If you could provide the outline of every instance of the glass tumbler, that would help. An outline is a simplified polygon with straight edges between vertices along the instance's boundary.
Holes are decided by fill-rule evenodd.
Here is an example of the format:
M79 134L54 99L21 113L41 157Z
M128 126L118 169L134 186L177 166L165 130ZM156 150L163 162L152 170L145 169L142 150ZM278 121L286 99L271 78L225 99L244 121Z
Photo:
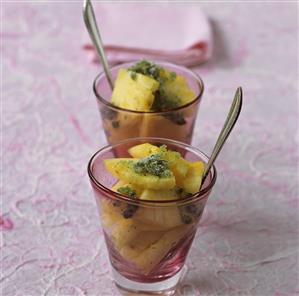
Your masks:
M115 144L125 139L139 137L157 137L168 138L190 144L192 139L193 131L198 109L204 89L203 83L199 76L187 68L164 62L156 62L157 64L170 71L176 72L179 75L183 76L187 81L189 86L195 94L194 100L183 106L160 112L150 112L134 111L117 107L110 103L112 92L107 79L105 73L98 75L94 81L93 88L101 115L103 128L109 144ZM114 81L120 68L128 68L135 63L125 63L112 68L111 69L112 78Z
M88 172L95 197L111 263L114 282L120 288L131 292L156 294L163 293L167 295L172 295L180 278L185 261L193 240L208 197L216 181L216 168L212 168L200 191L193 195L185 198L167 201L159 199L159 190L151 200L131 199L110 189L118 181L108 173L104 166L103 160L114 158L117 150L117 157L129 157L127 150L133 146L144 143L150 143L156 145L167 145L168 149L180 152L187 161L208 161L208 157L197 149L186 144L168 139L154 138L136 138L123 141L115 145L106 146L95 153L90 160L88 166ZM123 155L118 155L121 150Z

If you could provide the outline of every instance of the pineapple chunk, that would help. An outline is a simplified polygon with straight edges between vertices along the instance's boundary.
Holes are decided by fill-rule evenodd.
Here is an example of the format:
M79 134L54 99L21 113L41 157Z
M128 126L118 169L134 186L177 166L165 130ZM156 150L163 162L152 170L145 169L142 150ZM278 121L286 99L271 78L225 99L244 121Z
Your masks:
M120 69L117 78L115 82L115 86L112 95L111 102L115 105L119 107L131 110L138 111L149 111L153 103L154 99L154 92L159 88L159 83L154 79L136 72L134 80L131 76L131 72L125 69Z
M111 189L116 192L117 192L117 191L120 187L127 186L128 186L128 183L121 180L119 181L114 185L113 185Z
M130 224L128 225L133 225L137 227L140 231L159 231L160 227L153 225L144 224L139 220L134 219L136 212L133 216L133 218L129 219L125 219L123 215L123 213L127 206L127 202L123 202L120 204L114 204L114 201L111 201L107 199L102 199L99 203L100 210L100 214L103 226L107 232L108 231L109 231L122 220L129 220L132 222L125 222ZM141 209L140 207L137 211L137 214ZM131 221L135 221L134 223Z
M166 80L163 86L163 88L168 97L176 97L180 99L180 106L187 104L195 99L196 96L195 96L194 92L190 89L186 80L183 76L177 75L176 75L175 79L170 79ZM164 71L166 72L166 76L169 77L169 75L171 75L168 71Z
M174 228L173 230L167 232L155 243L151 244L148 248L141 252L139 256L131 259L134 264L138 267L143 274L149 274L150 272L167 254L187 233L189 229L187 225Z
M178 198L175 189L165 190L160 190L144 189L140 196L140 200L173 200Z
M170 207L140 207L136 213L134 217L141 222L154 227L157 227L161 229L169 229L177 226L182 224L181 215L179 209L174 205ZM173 200L178 198L178 197L174 189L170 190L153 190L145 189L142 193L140 197L141 200Z
M122 187L129 187L133 189L136 193L137 196L140 196L142 192L143 192L141 188L140 188L134 184L132 184L121 180L117 182L111 189L116 192L118 192L118 189Z
M152 225L153 228L157 227L164 230L172 228L182 224L181 216L179 210L176 206L172 206L174 207L162 208L164 207L158 208L143 207L139 209L138 210L134 216L136 220L140 220L139 221L148 225Z
M100 215L102 224L105 230L110 233L116 226L120 221L125 220L132 220L124 217L124 211L126 211L128 206L128 203L124 202L118 202L120 201L102 199L100 203Z
M192 193L193 194L199 191L201 184L203 174L205 166L204 167L204 163L199 161L199 162L190 163L190 167L186 176L182 183L182 186L184 190L188 193Z
M119 250L126 244L129 242L140 233L140 229L138 228L135 220L131 219L121 219L117 221L113 227L113 229L110 237L111 237L114 243L114 246Z
M152 154L158 153L160 151L158 147L148 143L143 143L145 144L140 144L132 147L128 150L129 154L134 158L144 158L149 156Z
M124 219L123 215L123 211L125 210L127 205L125 202L121 202L117 200L102 199L99 204L100 208L100 214L102 221L103 226L108 230L116 224L120 220ZM120 180L114 185L111 189L116 192L118 188L128 186L132 188L136 193L138 195L140 195L142 191L141 189L134 185Z
M173 151L169 151L169 150L161 157L164 159L168 161L170 169L173 173L175 177L177 185L181 185L181 180L185 178L188 172L189 168L189 164L186 160L181 157L180 153Z
M105 199L104 199L100 201L100 214L103 227L107 230L109 230L118 220L122 219L122 217L120 209L118 207L114 207L111 201L109 201Z
M127 182L134 184L143 188L154 189L172 189L175 185L175 178L170 171L168 176L159 177L154 175L142 175L135 172L133 166L138 160L134 159L118 158L113 159L108 159L104 160L105 167L112 175L121 180Z
M141 232L131 241L120 250L120 254L127 260L131 260L135 258L141 254L141 252L150 247L150 245L154 244L155 243L161 238L164 233L160 231L143 231L145 232Z
M136 241L139 241L138 237L143 237L138 235L145 232L150 234L155 233L160 233L163 229L149 225L145 224L134 218L130 219L126 219L122 218L115 221L110 232L110 236L117 250L120 250L125 247L129 245L133 246L137 244ZM149 239L144 237L142 238L146 241ZM139 208L137 212L140 210Z

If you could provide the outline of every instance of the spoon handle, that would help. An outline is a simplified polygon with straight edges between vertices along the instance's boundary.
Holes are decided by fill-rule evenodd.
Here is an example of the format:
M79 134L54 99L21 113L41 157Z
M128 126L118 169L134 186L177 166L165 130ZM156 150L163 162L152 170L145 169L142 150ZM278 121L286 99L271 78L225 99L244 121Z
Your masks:
M203 176L203 181L204 181L217 157L234 126L239 116L241 110L242 104L242 89L240 86L237 90L229 112L223 127L219 135L209 160L205 168L205 170Z
M95 47L99 55L110 86L113 91L113 82L108 63L107 58L106 58L103 45L99 31L94 13L94 11L90 0L85 0L84 2L83 9L83 13L85 24Z

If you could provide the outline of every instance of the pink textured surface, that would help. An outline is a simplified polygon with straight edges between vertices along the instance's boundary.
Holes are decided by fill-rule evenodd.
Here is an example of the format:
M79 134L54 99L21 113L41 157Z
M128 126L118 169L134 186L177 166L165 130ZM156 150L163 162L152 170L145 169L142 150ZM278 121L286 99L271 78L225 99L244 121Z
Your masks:
M5 296L45 295L120 295L110 280L109 267L103 237L100 232L95 203L86 173L86 165L89 158L105 141L91 84L99 70L97 65L90 64L81 47L84 28L81 13L81 2L72 3L51 1L47 3L4 3L2 32L3 108L2 121L3 133L3 199L0 223L1 237L1 287ZM236 87L242 85L244 89L244 108L237 126L217 163L219 176L217 185L209 201L187 263L188 270L178 290L178 295L251 295L258 296L298 294L298 149L299 139L297 121L298 117L297 90L297 15L295 3L202 3L203 10L211 17L215 36L215 55L211 61L197 69L205 83L206 89L195 130L194 144L209 153L222 124Z

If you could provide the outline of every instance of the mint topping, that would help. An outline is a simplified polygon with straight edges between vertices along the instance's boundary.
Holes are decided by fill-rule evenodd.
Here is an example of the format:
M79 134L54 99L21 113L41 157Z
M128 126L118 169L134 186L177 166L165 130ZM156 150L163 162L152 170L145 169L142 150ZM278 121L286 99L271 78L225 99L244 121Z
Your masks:
M159 89L157 90L155 94L155 98L152 106L152 110L155 111L161 111L174 109L180 106L181 102L181 100L176 96L170 96L166 94L163 88L163 85L160 85Z
M170 74L170 78L173 80L175 80L177 76L178 75L174 72L171 72Z
M160 76L160 71L164 69L151 62L144 60L142 60L129 68L128 70L132 72L131 73L139 73L152 78L156 80L158 80ZM132 74L131 75L132 78Z
M135 189L134 191L131 187L127 186L123 186L125 187L120 187L117 189L117 193L118 192L128 197L132 198L136 198L136 194Z
M168 164L166 160L161 159L161 156L158 154L153 154L146 158L140 160L135 163L133 167L134 171L138 174L143 175L152 175L160 177L170 177L171 173L169 169Z
M136 80L137 79L137 75L136 72L131 71L130 74L131 79Z

